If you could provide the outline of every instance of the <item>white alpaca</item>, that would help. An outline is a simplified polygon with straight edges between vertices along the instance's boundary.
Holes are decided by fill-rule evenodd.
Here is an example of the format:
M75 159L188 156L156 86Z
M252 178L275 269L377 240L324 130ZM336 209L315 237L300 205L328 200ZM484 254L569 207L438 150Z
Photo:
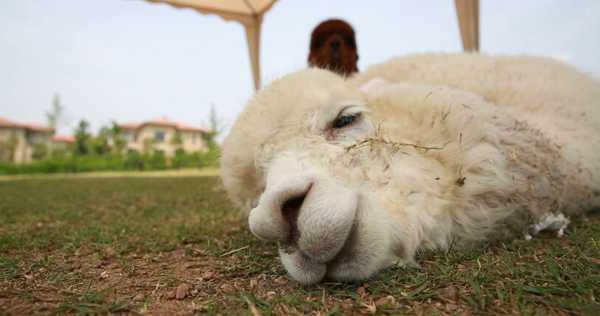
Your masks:
M543 229L552 229L562 233L570 217L600 205L600 84L570 67L547 59L527 57L493 57L471 54L427 54L396 59L372 68L347 81L330 72L314 69L297 72L274 82L256 94L238 119L224 143L221 170L222 179L230 196L241 208L249 210L250 229L258 238L278 242L281 260L291 277L302 283L316 283L326 277L335 280L355 280L365 278L395 262L411 263L418 249L444 248L453 243L468 245L486 240L534 234Z

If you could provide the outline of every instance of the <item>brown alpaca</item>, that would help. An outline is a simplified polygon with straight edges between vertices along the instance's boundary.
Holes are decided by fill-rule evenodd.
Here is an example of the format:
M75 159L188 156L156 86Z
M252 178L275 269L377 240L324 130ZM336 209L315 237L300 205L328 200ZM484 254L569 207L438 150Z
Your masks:
M357 48L354 31L351 25L342 20L336 19L331 19L322 22L316 26L311 35L310 48L308 59L309 66L313 66L330 70L335 72L343 76L348 76L354 73L358 72L357 63L358 59Z

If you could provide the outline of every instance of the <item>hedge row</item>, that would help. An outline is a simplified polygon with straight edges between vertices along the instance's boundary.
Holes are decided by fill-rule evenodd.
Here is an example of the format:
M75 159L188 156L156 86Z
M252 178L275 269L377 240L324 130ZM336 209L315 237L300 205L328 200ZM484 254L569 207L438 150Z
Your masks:
M210 166L217 166L218 162L218 150L214 149L204 153L195 153L189 154L182 152L177 152L173 158L166 158L160 151L153 154L140 154L136 152L130 152L125 155L89 155L79 156L73 155L64 157L60 157L37 161L27 164L16 164L4 162L0 162L0 174L24 174L47 173L69 173L99 171L152 170L159 170L185 168L200 168Z

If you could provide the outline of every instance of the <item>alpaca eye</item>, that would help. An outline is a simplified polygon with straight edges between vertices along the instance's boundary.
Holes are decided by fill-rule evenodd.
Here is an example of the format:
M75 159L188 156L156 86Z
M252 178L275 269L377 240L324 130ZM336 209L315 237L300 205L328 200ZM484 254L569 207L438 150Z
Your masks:
M347 45L351 47L351 48L355 48L356 46L356 44L354 38L351 36L347 36L345 37L344 38L344 39Z
M316 39L315 44L315 45L314 49L318 49L323 46L324 41L325 43L325 38L324 38L321 36L320 36Z
M339 129L347 126L352 124L353 123L360 117L360 113L353 113L355 114L344 115L340 116L333 121L332 126L335 129Z

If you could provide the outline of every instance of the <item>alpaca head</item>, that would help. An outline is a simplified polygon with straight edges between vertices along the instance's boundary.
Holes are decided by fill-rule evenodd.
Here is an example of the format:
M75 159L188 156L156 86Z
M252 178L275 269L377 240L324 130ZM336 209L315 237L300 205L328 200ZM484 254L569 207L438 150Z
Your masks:
M311 34L310 47L308 62L310 66L331 70L343 76L348 76L358 72L357 64L359 57L357 52L357 48L354 30L351 25L342 20L336 19L331 19L322 22L314 28Z
M290 75L271 84L256 95L238 119L224 143L221 168L222 178L229 195L241 207L249 210L249 228L256 237L278 243L281 261L290 275L299 282L308 284L318 282L325 278L344 281L362 279L398 260L411 261L417 246L417 237L422 231L411 214L418 214L419 221L433 223L434 219L411 209L426 205L435 208L439 200L426 198L426 194L437 195L433 182L444 183L455 180L435 159L425 160L429 150L440 149L394 142L412 139L431 127L424 124L423 117L443 117L443 111L420 115L410 114L411 102L420 102L428 91L398 93L409 97L404 113L401 106L390 112L386 92L375 98L368 98L364 92L333 73L315 68ZM424 139L438 144L441 139ZM445 234L443 228L433 234Z

